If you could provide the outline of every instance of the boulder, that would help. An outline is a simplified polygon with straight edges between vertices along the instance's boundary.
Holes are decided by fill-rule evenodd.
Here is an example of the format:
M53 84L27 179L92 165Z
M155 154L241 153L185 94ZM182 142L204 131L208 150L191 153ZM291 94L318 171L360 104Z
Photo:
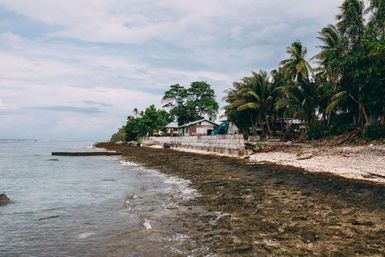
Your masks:
M0 194L0 206L3 205L5 205L9 203L10 201L10 200L7 196L6 194Z

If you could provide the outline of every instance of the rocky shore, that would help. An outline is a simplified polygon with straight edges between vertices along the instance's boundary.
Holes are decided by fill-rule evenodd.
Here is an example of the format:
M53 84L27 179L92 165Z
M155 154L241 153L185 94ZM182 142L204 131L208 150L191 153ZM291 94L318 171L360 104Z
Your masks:
M109 143L101 143L96 146L123 153L123 158L163 172L175 176L192 181L190 186L199 191L199 196L189 201L186 206L191 209L191 213L179 218L178 223L183 224L179 230L186 234L201 248L208 248L218 256L385 256L385 187L377 183L354 180L328 174L315 173L296 168L266 164L260 164L238 159L181 152L165 149L134 147Z

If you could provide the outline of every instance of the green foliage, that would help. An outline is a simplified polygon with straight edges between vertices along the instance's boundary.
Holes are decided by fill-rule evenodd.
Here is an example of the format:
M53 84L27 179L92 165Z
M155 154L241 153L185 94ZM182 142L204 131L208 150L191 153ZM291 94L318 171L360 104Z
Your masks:
M353 115L349 113L341 113L343 114L334 115L334 116L330 125L328 126L326 134L328 136L338 136L354 130L357 128L353 125Z
M268 73L261 71L259 73L253 72L252 76L244 77L241 81L233 83L233 89L229 90L225 100L229 104L225 107L229 120L235 122L239 128L244 128L245 125L250 125L255 130L257 124L265 123L269 134L271 133L270 128L269 115L272 111L274 107L274 85L269 80ZM250 122L242 122L242 118L246 120L250 120Z
M364 133L364 137L371 140L385 138L385 125L383 124L375 123L377 124L370 125L365 128Z
M169 109L171 114L177 121L179 125L207 117L211 120L215 119L218 112L219 106L215 99L215 92L208 83L204 82L192 82L189 88L185 88L178 84L172 85L168 91L166 91L162 100L165 104L164 107Z
M307 139L319 139L326 136L336 136L360 128L368 139L383 137L383 125L369 125L373 118L385 121L385 0L344 0L340 7L336 22L321 29L318 36L320 52L312 58L318 62L318 67L311 67L307 54L307 48L299 41L293 42L286 50L288 57L280 63L278 68L269 73L263 71L255 72L233 83L232 88L226 91L226 106L224 107L228 120L234 122L244 134L255 133L260 128L269 135L274 134L274 129L280 129L287 135L291 135L290 120L299 119L305 123ZM168 122L175 120L182 124L203 118L214 119L218 112L218 104L215 100L215 92L207 82L193 82L187 89L179 84L173 85L165 93L162 100L169 113L151 106L142 112L135 110L135 116L129 118L125 127L125 136L127 140L135 140L163 129ZM121 130L113 136L113 141L122 137Z
M281 61L280 65L281 65L284 72L286 78L296 81L308 79L313 69L306 59L307 52L307 48L303 46L300 41L295 41L292 45L288 47L286 52L290 55L290 58L285 60Z
M312 68L306 56L308 50L298 41L291 44L287 49L288 58L280 62L279 68L268 75L260 73L233 83L233 88L227 91L225 99L227 103L225 109L229 119L235 122L240 128L259 127L271 127L276 128L278 123L284 125L286 120L299 119L306 124L306 137L310 139L316 139L326 136L339 135L359 128L363 131L374 117L385 121L385 0L368 0L366 5L364 0L344 0L339 10L336 23L328 25L319 32L320 52L314 57L318 62L318 67ZM338 120L341 114L347 114L351 119L343 121ZM257 88L258 80L254 77L263 77L264 81ZM290 134L289 122L286 122L285 134ZM370 128L368 133L376 135L375 128Z
M256 148L259 150L263 150L263 149L266 145L267 143L264 141L257 141L256 144Z
M322 138L326 135L327 127L323 124L319 122L315 122L311 124L306 132L305 137L308 140L318 140Z
M138 140L142 137L149 135L151 136L155 132L164 130L165 126L173 120L170 114L164 110L158 109L153 105L147 107L144 112L140 112L140 115L133 117L129 117L127 123L125 127L126 137L126 141Z
M119 132L114 133L111 137L110 141L112 142L125 141L126 137L125 126L124 126L117 131Z

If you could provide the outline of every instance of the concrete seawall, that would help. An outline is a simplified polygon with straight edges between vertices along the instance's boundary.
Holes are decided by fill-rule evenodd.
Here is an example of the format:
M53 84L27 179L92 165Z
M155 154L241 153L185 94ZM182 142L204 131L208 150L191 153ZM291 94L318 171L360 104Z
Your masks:
M175 137L149 137L144 139L143 142L145 144L154 144L161 145L168 144L171 148L186 149L184 150L192 149L207 152L211 152L226 155L232 155L241 156L245 154L245 144L244 140L243 135L219 135L217 136L197 136Z

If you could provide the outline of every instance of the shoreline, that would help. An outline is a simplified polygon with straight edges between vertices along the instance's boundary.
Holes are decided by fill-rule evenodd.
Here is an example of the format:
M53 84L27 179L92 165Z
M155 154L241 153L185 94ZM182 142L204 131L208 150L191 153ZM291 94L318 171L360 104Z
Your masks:
M383 200L385 196L385 186L369 181L359 181L323 173L314 173L292 167L256 164L247 160L175 151L168 149L158 149L142 147L132 147L110 143L101 143L96 146L122 152L125 160L137 163L145 167L158 170L166 174L189 180L191 188L197 190L199 196L186 202L186 207L191 211L177 221L184 225L178 229L189 236L197 246L203 249L208 248L218 256L297 256L301 255L322 256L382 256L385 252L385 204Z
M323 147L303 144L301 145L286 146L279 149L267 152L262 152L251 154L249 160L253 163L270 163L279 165L290 166L304 169L310 172L321 173L329 173L334 175L357 180L369 181L378 183L385 184L385 145L352 146L332 147Z
M206 155L227 157L241 159L247 159L251 163L284 166L289 166L295 168L303 169L309 172L328 174L356 180L367 181L383 184L385 184L385 145L346 146L333 147L327 146L319 146L308 144L267 143L267 147L256 153L250 153L245 156L241 156L225 154L190 148L170 148L175 151ZM150 148L162 149L163 147L159 145L151 145Z

